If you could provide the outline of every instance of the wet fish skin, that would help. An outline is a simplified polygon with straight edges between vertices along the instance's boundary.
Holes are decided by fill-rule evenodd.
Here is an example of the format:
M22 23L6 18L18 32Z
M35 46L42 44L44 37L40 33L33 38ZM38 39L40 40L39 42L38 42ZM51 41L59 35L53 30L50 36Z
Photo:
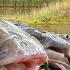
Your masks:
M6 29L10 35L8 38L8 34L6 34L7 38L6 39L1 45L0 52L3 52L0 54L4 56L2 58L0 55L1 60L0 58L0 66L2 66L6 67L7 70L11 70L8 68L10 64L12 66L12 64L13 64L17 63L15 64L19 63L19 65L22 61L22 63L26 65L27 64L25 64L26 62L24 61L30 61L31 59L31 67L30 65L28 69L27 66L25 66L27 67L23 69L26 70L35 70L36 66L41 64L45 62L47 62L48 58L47 60L47 54L44 50L43 46L41 45L39 41L38 41L33 37L29 35L31 34L29 34L21 29L12 24L7 21L3 21L5 20L1 21L0 22L0 27L3 27L5 31ZM7 51L4 51L6 50L7 48ZM14 66L12 67L13 69L14 67ZM4 50L2 50L3 49L4 47ZM17 68L15 67L16 69L17 70ZM6 66L7 64L7 68ZM32 66L33 65L35 66Z
M29 33L29 34L33 36L40 41L43 45L46 50L48 47L55 47L57 50L57 48L61 50L58 52L61 52L65 54L65 56L70 57L70 43L68 42L64 39L60 37L54 33L51 33L47 31L42 32L34 28L30 27L26 26L28 27L23 27L22 30L24 30ZM22 25L19 25L20 29Z

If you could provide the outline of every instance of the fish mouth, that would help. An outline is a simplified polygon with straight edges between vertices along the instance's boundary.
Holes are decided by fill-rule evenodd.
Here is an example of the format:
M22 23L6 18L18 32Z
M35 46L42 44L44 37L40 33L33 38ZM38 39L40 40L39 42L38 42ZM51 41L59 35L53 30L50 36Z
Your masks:
M13 62L9 62L8 64L7 61L8 59L5 61L5 63L3 62L3 64L5 64L5 65L0 65L1 67L0 68L3 68L3 70L38 70L39 68L37 66L40 66L46 62L47 62L48 59L47 59L47 56L44 57L42 54L41 55L39 54L39 55L32 55L32 57L26 56L20 59L19 57L18 58L13 59L13 61L12 60L8 60ZM22 57L21 55L20 57ZM6 62L7 64L5 64ZM28 57L28 58L27 57ZM38 68L38 69L37 68Z
M16 63L23 62L23 63L31 61L36 64L40 65L46 62L48 62L48 56L45 54L37 54L33 55L29 56L31 55L23 55L17 56L19 55L8 57L10 58L6 58L0 61L0 65L2 66L3 65L11 64L12 63ZM44 57L44 55L45 55L45 56ZM13 57L13 58L12 59L12 57Z

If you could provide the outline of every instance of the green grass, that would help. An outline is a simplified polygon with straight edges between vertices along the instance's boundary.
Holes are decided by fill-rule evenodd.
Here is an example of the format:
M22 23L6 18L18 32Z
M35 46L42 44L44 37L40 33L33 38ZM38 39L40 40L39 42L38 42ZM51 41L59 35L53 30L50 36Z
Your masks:
M11 15L6 14L5 16L5 14L0 16L0 19L10 19L20 21L25 22L31 26L42 30L45 30L57 33L66 33L70 34L70 11L69 13L70 9L70 4L69 6L70 1L66 1L61 3L56 3L56 5L52 4L51 3L48 7L44 7L38 10L36 10L36 9L31 12L28 14L27 13L25 14L21 13L23 14L11 14L13 15L9 14Z
M8 4L20 3L23 4L21 3L27 4L31 4L35 5L36 4L40 5L44 3L48 4L52 2L56 2L61 1L63 0L0 0L1 5L2 3L7 4Z

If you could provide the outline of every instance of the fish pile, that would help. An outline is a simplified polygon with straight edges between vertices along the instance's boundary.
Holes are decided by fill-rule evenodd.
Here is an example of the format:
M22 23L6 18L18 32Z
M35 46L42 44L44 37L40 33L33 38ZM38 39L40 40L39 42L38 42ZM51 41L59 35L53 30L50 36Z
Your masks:
M33 28L29 26L25 23L19 21L19 22L11 20L1 20L0 23L0 38L1 36L0 43L0 70L70 70L70 40L68 35L66 35L66 37L63 35L61 35L53 33L46 31L41 31L35 28Z
M69 35L65 34L67 35L61 35L46 31L41 31L37 29L30 27L24 23L20 22L16 22L10 21L9 22L13 23L17 26L23 30L24 30L30 34L32 36L34 36L38 41L39 39L39 41L43 46L48 55L49 58L48 63L48 68L46 69L45 67L45 70L70 70L70 39ZM44 70L45 65L42 65L40 69L41 70L42 70L43 67L43 70Z
M48 58L47 53L45 51L43 47L38 40L37 40L33 37L23 30L19 28L13 24L12 24L7 21L3 20L1 21L0 22L0 70L38 70L40 66L46 62L47 64Z

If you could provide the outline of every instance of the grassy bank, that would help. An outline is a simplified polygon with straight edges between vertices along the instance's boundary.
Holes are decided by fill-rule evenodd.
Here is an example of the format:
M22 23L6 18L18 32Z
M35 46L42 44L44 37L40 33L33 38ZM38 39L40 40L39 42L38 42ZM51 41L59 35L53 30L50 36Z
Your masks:
M25 13L27 14L21 14L7 15L1 15L0 18L3 19L10 19L24 22L28 23L29 25L39 29L50 31L52 31L58 33L70 33L70 4L69 6L70 0L66 1L65 1L61 3L51 4L47 7L44 7L39 10L34 10L31 12L30 13L30 14Z

